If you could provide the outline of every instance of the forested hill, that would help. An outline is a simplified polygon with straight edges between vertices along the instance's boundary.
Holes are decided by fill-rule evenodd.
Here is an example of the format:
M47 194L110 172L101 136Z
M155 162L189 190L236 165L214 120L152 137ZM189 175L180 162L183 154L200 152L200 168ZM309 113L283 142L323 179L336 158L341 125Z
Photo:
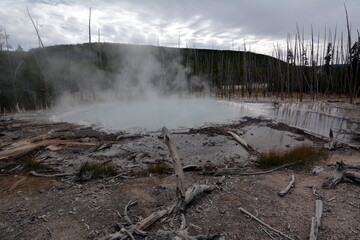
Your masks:
M334 91L346 91L346 82L340 81L329 82L328 78L322 68L296 67L272 57L248 52L199 49L185 49L137 45L105 43L94 43L90 44L62 45L33 49L27 52L0 51L0 105L1 111L16 111L20 109L40 109L51 107L59 97L65 94L83 93L95 95L99 92L106 92L117 97L135 97L144 93L145 89L153 89L162 94L183 91L191 92L212 91L227 97L237 94L244 96L251 96L255 94L266 94L273 92L290 95L295 92L314 92L315 82L317 92ZM343 79L344 71L335 71L337 77ZM333 68L346 69L338 66Z

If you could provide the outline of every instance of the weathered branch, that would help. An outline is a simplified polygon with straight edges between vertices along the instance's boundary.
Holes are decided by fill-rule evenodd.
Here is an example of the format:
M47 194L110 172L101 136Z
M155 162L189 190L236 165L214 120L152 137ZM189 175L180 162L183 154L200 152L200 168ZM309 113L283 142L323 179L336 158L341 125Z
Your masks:
M332 177L327 181L323 183L323 187L326 188L333 188L338 184L341 182L347 182L355 184L360 185L360 176L358 176L352 173L347 172L348 169L352 169L342 162L337 162L336 165L335 171Z
M321 224L321 220L323 209L323 204L322 200L316 200L315 205L315 217L312 217L311 227L310 236L309 240L316 240L317 238L319 228Z
M292 187L293 187L295 181L295 177L293 173L292 178L290 182L284 190L278 193L278 195L282 197L283 196L287 194L291 188Z
M216 176L229 175L247 176L252 175L258 175L267 174L281 169L287 167L291 166L298 163L299 162L293 162L295 163L291 163L280 166L266 171L256 172L243 172L242 169L236 168L224 168L216 170L213 174Z
M249 145L241 138L236 134L235 133L231 131L227 131L228 135L229 134L238 142L247 150L249 150Z
M30 175L38 177L45 177L49 178L58 177L69 176L77 174L75 173L65 173L53 174L47 175L49 174L44 174L38 173L32 170L32 171L29 172L29 176Z
M165 127L163 127L162 132L164 140L169 150L173 161L175 172L176 181L177 187L177 191L178 199L184 200L185 196L184 176L182 164L175 145L171 140L169 136L170 136L169 130Z

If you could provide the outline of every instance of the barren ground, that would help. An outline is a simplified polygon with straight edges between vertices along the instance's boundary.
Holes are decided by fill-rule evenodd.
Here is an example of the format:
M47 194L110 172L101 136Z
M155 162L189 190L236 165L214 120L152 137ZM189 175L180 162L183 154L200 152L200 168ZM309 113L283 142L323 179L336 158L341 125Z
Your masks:
M175 176L171 173L149 173L148 167L160 162L172 167L168 150L156 132L137 138L120 138L124 133L109 134L76 125L35 120L18 120L6 115L0 121L0 239L98 239L116 231L116 223L124 223L124 208L131 199L139 203L129 209L129 216L134 223L156 211L169 206L175 198ZM322 199L324 203L324 212L318 239L360 239L360 186L348 183L341 183L333 189L323 189L322 185L334 170L329 164L342 161L349 165L360 165L360 151L341 146L335 150L330 151L330 159L315 164L324 167L324 171L316 175L311 174L310 169L297 170L285 169L262 175L246 176L226 176L223 182L216 190L202 195L195 199L186 210L184 214L188 224L190 235L203 235L223 233L227 239L284 239L272 233L239 211L240 206L274 228L295 239L309 239L311 220L315 213L315 199ZM277 125L261 119L249 119L238 124L217 126L213 128L192 130L170 135L177 146L184 165L194 164L208 171L223 167L231 167L242 168L245 172L254 171L263 171L256 167L256 155L250 154L227 135L225 130L230 130L244 136L257 152L264 146L252 137L257 129L290 138L286 143L268 140L270 144L281 145L285 148L305 143L320 147L324 145L324 141L283 125ZM90 161L115 165L121 175L115 178L96 179L79 182L75 174L69 176L49 178L30 176L28 170L24 169L24 162L28 159L33 159L49 167L43 174L63 173L76 173L83 162ZM180 229L180 215L173 215L145 230L149 233L148 239L156 239L156 234L159 229L171 230ZM196 183L215 184L221 177L210 175L204 175L202 171L184 173L187 188ZM293 173L296 177L295 185L285 197L280 197L276 194L286 187ZM314 196L312 188L315 186L319 196ZM134 235L137 240L145 238Z

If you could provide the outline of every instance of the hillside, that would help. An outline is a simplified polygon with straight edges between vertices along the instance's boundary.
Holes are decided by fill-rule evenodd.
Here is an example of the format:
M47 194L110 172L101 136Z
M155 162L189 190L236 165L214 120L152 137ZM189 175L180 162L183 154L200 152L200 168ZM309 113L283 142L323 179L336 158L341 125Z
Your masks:
M175 92L211 92L224 97L232 97L238 95L244 97L251 97L257 95L266 96L270 93L278 93L282 96L292 97L296 92L314 94L327 93L336 93L347 94L349 89L346 81L347 71L346 65L338 66L331 66L331 75L321 67L295 66L271 57L250 52L211 50L207 49L185 49L138 45L106 43L95 43L91 44L61 45L35 49L25 52L0 52L0 105L1 111L15 111L19 109L43 109L53 106L62 95L75 95L85 101L101 100L107 96L119 98L134 98L141 95L150 88L158 94L169 94Z

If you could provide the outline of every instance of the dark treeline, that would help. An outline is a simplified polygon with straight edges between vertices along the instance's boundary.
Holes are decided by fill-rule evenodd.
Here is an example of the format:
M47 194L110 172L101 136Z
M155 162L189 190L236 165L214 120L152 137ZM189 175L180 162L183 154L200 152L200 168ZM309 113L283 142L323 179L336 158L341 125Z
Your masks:
M229 51L198 49L187 49L121 44L98 43L71 45L61 45L43 48L33 49L27 52L17 51L0 51L0 105L1 111L19 111L23 109L45 109L55 104L57 99L65 93L91 92L113 90L127 92L147 87L149 83L158 88L164 88L168 91L177 91L181 82L181 90L185 88L190 92L199 92L211 89L212 93L222 97L242 97L275 96L281 98L297 98L301 100L306 93L314 99L323 94L336 94L347 95L352 102L359 94L360 79L359 72L359 41L349 48L342 51L349 54L341 57L336 55L339 49L329 43L322 54L315 54L315 49L310 47L305 51L301 46L287 49L286 53L279 48L275 57L241 51ZM147 79L146 85L141 86L143 78Z

